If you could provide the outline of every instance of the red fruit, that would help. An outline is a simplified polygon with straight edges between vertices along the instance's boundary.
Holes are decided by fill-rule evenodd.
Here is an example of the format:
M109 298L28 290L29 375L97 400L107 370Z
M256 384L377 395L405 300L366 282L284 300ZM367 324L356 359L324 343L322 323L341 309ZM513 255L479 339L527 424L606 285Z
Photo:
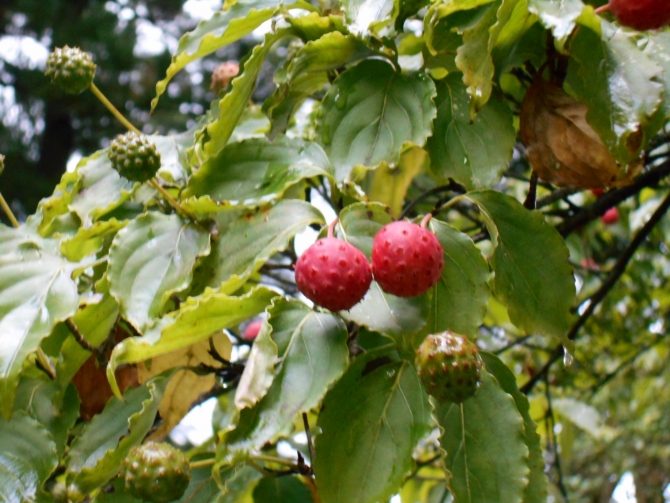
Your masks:
M248 324L244 331L244 335L243 335L245 339L252 340L256 338L261 329L263 325L263 321L259 320L255 320Z
M667 0L610 0L609 5L610 9L620 24L641 31L654 29L658 29L666 25L670 24L670 2Z
M601 218L602 222L606 225L612 225L618 222L620 218L619 212L617 208L610 208Z
M401 297L410 297L422 294L428 290L439 281L444 264L444 252L439 242L434 234L424 227L427 222L426 218L422 226L404 221L397 221L383 227L376 235L373 242L372 255L372 266L375 279L383 291Z
M354 306L364 297L370 286L372 279L371 267L364 254L354 246L342 240L332 237L333 224L330 225L328 237L320 240L306 250L298 260L295 267L295 278L299 291L316 304L332 311L347 310Z
M605 190L601 188L595 188L597 189L592 189L591 192L593 195L599 198L605 193Z

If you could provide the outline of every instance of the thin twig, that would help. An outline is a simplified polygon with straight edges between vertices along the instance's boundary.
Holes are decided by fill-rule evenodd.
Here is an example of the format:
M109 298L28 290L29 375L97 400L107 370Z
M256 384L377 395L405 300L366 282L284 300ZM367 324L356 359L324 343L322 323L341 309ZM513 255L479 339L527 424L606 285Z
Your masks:
M634 364L637 359L652 348L661 341L662 337L658 335L653 342L640 348L638 352L634 356L623 362L614 370L602 378L599 382L592 386L590 390L592 396L594 395L605 385L613 379L623 370L630 365Z
M310 463L313 464L315 457L315 452L310 427L307 414L303 412L302 415L303 422L307 439L308 446L310 457Z
M95 85L94 83L90 83L90 89L93 93L98 99L114 116L123 125L128 129L140 135L142 134L136 127L129 122Z
M17 229L20 225L14 214L4 198L0 192L0 205L8 218L12 224Z
M435 187L424 192L416 198L404 209L399 217L399 220L406 218L416 206L427 198L433 195L439 194L443 192L452 191L460 194L465 193L465 188L450 179L449 184Z
M150 181L151 185L159 191L170 205L178 212L184 215L195 222L199 222L197 216L185 208L168 193L166 189L162 187L156 178L152 178Z
M534 170L531 176L528 195L524 203L524 207L528 209L532 210L536 209L536 205L537 187L539 179L538 175Z
M569 502L568 494L563 481L563 474L554 430L555 424L554 412L553 412L550 388L549 382L546 375L545 377L545 394L547 401L547 431L548 441L550 444L558 477L557 485L566 503Z
M618 259L608 276L598 290L589 300L589 305L570 329L567 338L571 340L576 339L579 331L593 314L598 306L604 299L625 271L629 262L636 252L670 208L670 194L668 194L661 204L643 227L636 235ZM532 390L539 380L543 379L553 364L562 356L564 351L563 346L558 345L547 362L521 389L523 393L528 394Z

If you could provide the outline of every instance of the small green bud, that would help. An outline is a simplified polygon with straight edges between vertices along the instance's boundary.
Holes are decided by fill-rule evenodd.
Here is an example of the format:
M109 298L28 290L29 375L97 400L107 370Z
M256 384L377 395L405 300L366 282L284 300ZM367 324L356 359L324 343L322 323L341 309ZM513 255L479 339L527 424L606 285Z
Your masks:
M158 152L155 145L144 135L139 135L134 132L130 131L123 135L118 135L116 139L112 141L109 149L108 154L113 166L121 175L129 180L143 182L149 180L154 177L161 164L160 154Z
M49 54L46 65L45 75L51 77L52 82L56 84L69 93L74 94L78 94L89 88L93 81L95 73L96 67L89 54L76 47L70 48L67 45L61 48L56 48Z

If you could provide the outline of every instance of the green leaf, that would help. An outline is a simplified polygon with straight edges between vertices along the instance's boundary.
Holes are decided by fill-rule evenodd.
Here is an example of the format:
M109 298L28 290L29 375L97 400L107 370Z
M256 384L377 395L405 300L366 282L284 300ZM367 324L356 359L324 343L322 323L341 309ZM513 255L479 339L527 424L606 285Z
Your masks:
M288 66L287 71L287 81L281 84L269 99L264 103L263 108L272 120L272 132L269 138L274 138L278 133L286 131L290 119L307 97L322 89L328 82L327 72L376 54L363 41L351 35L345 35L338 31L325 34L317 40L311 41L299 50Z
M298 51L288 67L288 77L290 81L306 73L327 72L351 63L362 60L377 54L361 39L352 35L346 35L338 31L334 31L323 35L318 39L307 43Z
M210 18L199 23L195 30L187 33L182 37L166 73L166 77L156 84L156 96L152 101L152 111L156 106L160 97L165 91L170 80L189 63L208 55L242 38L250 33L264 22L272 18L281 2L277 0L238 0L228 9L217 12Z
M0 419L0 437L2 441L2 447L0 451L0 501L12 503L35 501L39 490L44 482L54 470L58 463L56 445L47 430L35 420L22 411L18 411L11 420Z
M495 274L494 285L496 296L506 305L512 323L529 334L540 332L560 338L565 338L571 322L570 310L575 300L575 287L572 269L568 262L569 252L563 240L556 230L545 222L542 212L528 210L512 197L490 190L467 193L466 197L478 205L496 249L490 261Z
M489 188L498 183L511 158L516 140L516 135L511 111L505 102L496 94L483 107L471 122L468 107L470 97L460 75L459 73L449 75L438 83L436 103L438 109L434 133L427 143L427 149L431 158L431 173L442 184L451 178L471 189Z
M312 496L309 490L299 478L295 476L289 477L280 477L264 478L260 480L253 492L254 503L313 503Z
M502 28L492 51L492 55L496 71L496 76L501 76L511 68L523 66L528 60L537 67L541 66L546 57L546 33L538 21L538 17L528 10L528 0L519 0L516 5L509 20Z
M670 116L670 60L667 55L670 54L670 34L666 31L653 31L648 33L648 39L644 52L649 58L662 68L663 72L661 81L664 87L663 100L656 115L656 121L652 123L649 133L654 133L656 129L662 127Z
M94 223L90 228L81 227L73 237L62 240L60 250L64 257L73 262L80 261L89 255L96 253L109 243L116 233L127 224L125 221L121 222L113 218L106 221L101 221Z
M203 262L195 275L202 278L205 285L215 288L224 293L233 293L245 283L251 275L258 271L275 253L286 250L294 236L304 230L310 224L325 224L324 219L320 211L310 204L300 200L283 200L272 207L240 217L221 235L212 252Z
M385 34L385 27L392 26L399 11L399 0L342 0L340 3L345 14L349 29L354 33L368 36L370 32L377 34Z
M59 242L54 239L45 239L36 232L24 225L17 228L10 227L0 224L0 256L4 256L12 254L23 255L32 255L42 250L47 251L54 254L58 254Z
M468 87L468 91L471 97L470 104L470 116L474 119L475 115L489 99L493 86L492 81L495 71L491 54L491 49L495 42L491 36L492 28L496 24L498 8L502 9L503 1L497 0L491 4L486 5L484 14L472 25L462 30L463 44L458 48L455 62L458 68L463 74L463 81Z
M368 193L370 200L379 202L389 207L393 216L398 217L401 213L406 194L414 178L423 170L428 168L430 160L426 151L418 147L409 147L402 151L397 166L391 167L387 163L383 163L374 171L370 189Z
M314 468L318 490L322 503L372 503L387 500L397 492L403 480L415 466L412 454L417 443L431 430L430 404L411 363L400 359L392 350L380 349L359 356L336 385L326 396L317 424L323 432L316 438Z
M585 6L582 0L528 0L528 7L531 12L539 17L541 22L546 28L551 30L560 47L564 44L567 38L575 28L577 20L582 13Z
M502 389L514 399L517 409L523 418L525 425L525 443L529 450L529 464L530 472L528 477L529 481L524 493L523 503L541 503L546 502L548 491L548 480L544 471L545 463L541 443L541 439L537 431L537 426L530 414L530 405L526 396L518 390L515 374L497 357L491 353L481 352L481 356L484 361L487 371L495 377Z
M448 484L455 503L522 503L529 473L528 462L529 451L526 446L524 422L511 396L502 390L493 376L484 370L482 374L481 385L476 395L460 404L451 403L441 404L436 408L435 416L443 432L439 442L446 453L445 466L452 476Z
M210 112L211 120L200 130L196 132L195 154L198 164L218 154L227 144L240 118L246 109L253 93L256 81L266 56L277 41L291 34L290 29L284 29L266 36L263 44L257 45L253 50L250 56L241 67L238 76L232 80L230 90L219 100L213 102Z
M209 289L200 297L190 298L180 306L179 310L164 317L141 337L133 337L126 339L114 348L107 369L107 376L113 391L120 396L114 373L117 367L122 364L144 361L156 356L197 343L224 329L238 324L264 311L266 307L278 293L263 287L257 287L241 297L231 297Z
M70 276L73 265L56 256L43 253L26 257L14 254L0 256L0 332L3 342L0 346L0 411L6 419L12 415L15 394L23 364L27 357L38 349L43 338L49 335L57 322L67 319L77 311L79 300L76 286Z
M85 495L114 478L121 468L124 460L132 447L140 444L153 425L162 395L169 380L170 374L161 374L144 385L128 391L122 400L113 396L101 414L96 415L81 435L75 439L71 446L67 460L67 480Z
M415 338L414 347L418 347L426 335L451 330L457 333L474 336L485 317L490 293L488 284L489 274L488 264L479 250L468 236L447 224L432 218L428 227L435 233L444 251L445 262L440 281L433 287L430 302L430 308L425 327Z
M15 411L25 411L47 429L55 443L59 457L63 455L65 449L69 431L74 425L79 416L79 410L80 404L76 389L72 386L63 389L58 382L49 380L45 376L35 377L25 377L21 379L17 392L15 404Z
M110 291L121 307L122 316L135 326L141 332L151 325L154 319L160 316L171 294L181 291L189 286L192 278L192 269L198 257L209 254L210 250L208 233L202 229L181 219L177 214L168 216L157 212L151 212L137 218L118 233L114 239L109 254L108 276L110 283Z
M188 207L198 211L210 212L243 207L251 207L280 197L291 186L306 178L328 174L329 168L328 158L318 144L306 143L299 139L281 137L272 142L259 138L253 138L230 144L215 157L208 160L190 180L184 196L193 198L183 203Z
M330 385L342 375L348 364L347 330L341 319L335 315L316 312L298 300L277 299L269 310L269 322L272 328L272 340L277 348L277 365L274 378L264 397L254 407L242 409L237 427L220 439L219 458L230 459L255 449L259 449L267 443L273 443L279 438L289 434L298 415L318 406ZM253 371L260 369L254 365Z
M437 4L432 8L434 12L432 22L433 22L459 12L477 9L483 6L485 6L495 1L496 0L453 0Z
M80 162L76 172L78 176L76 187L72 193L68 208L79 216L84 227L90 227L95 220L116 208L129 198L133 189L136 184L120 176L117 171L113 169L105 149Z
M637 158L641 150L656 132L647 130L650 122L661 104L663 86L659 81L662 75L662 69L638 48L636 39L631 34L603 20L601 36L583 25L570 46L571 55L567 82L575 92L577 98L588 106L587 120L600 136L612 154L622 165L626 165Z
M374 280L369 290L362 301L349 310L339 313L345 320L357 323L394 339L400 350L411 349L405 344L410 340L409 336L421 330L425 324L430 307L428 296L424 295L408 298L402 298L383 292ZM340 214L339 230L342 238L354 245L370 258L374 236L385 225L393 221L389 208L378 203L356 203L346 207Z
M403 144L410 141L422 147L432 130L432 124L436 111L433 102L435 87L432 80L422 73L409 76L396 73L391 65L379 60L366 60L342 73L332 85L322 103L323 116L318 120L316 138L323 146L330 159L337 181L346 180L353 167L361 165L373 167L384 161L394 165L398 160Z

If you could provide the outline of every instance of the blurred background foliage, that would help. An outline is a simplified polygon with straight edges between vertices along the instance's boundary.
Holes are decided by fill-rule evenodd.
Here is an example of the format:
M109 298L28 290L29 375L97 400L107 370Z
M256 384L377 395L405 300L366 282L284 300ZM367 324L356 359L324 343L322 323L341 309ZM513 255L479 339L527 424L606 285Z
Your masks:
M73 97L50 85L43 72L47 54L54 46L75 45L91 53L98 66L95 84L145 132L167 134L190 126L216 96L209 88L210 75L221 61L239 61L258 40L252 36L192 65L173 79L153 116L148 113L156 82L163 77L181 34L193 28L198 21L222 5L218 1L148 0L1 0L0 13L0 151L6 155L6 170L0 181L1 190L21 220L34 211L40 199L50 194L66 168L82 157L107 146L113 137L124 130L89 92ZM666 218L637 250L626 271L581 332L575 351L534 388L531 398L531 412L543 435L548 472L554 488L551 501L607 503L623 473L633 472L638 503L663 503L663 492L670 481L670 354L667 337L670 320L670 252L668 248L670 224ZM662 181L657 188L646 189L620 205L621 221L607 226L598 218L567 236L580 299L588 299L614 267L636 231L640 229L659 204L668 181ZM486 349L499 353L517 374L532 379L556 350L541 337L524 337L492 304L480 341ZM523 200L531 172L520 148L503 182L507 192ZM265 99L273 90L272 75L287 52L280 46L268 61L257 86L254 101ZM587 192L567 195L546 214L562 217L574 207L595 203L595 197ZM434 184L427 176L419 177L407 196L413 198ZM666 152L669 138L665 134L657 143ZM541 184L539 198L549 195L552 189ZM430 211L436 201L425 200L426 211ZM435 501L441 501L443 491L437 489Z

